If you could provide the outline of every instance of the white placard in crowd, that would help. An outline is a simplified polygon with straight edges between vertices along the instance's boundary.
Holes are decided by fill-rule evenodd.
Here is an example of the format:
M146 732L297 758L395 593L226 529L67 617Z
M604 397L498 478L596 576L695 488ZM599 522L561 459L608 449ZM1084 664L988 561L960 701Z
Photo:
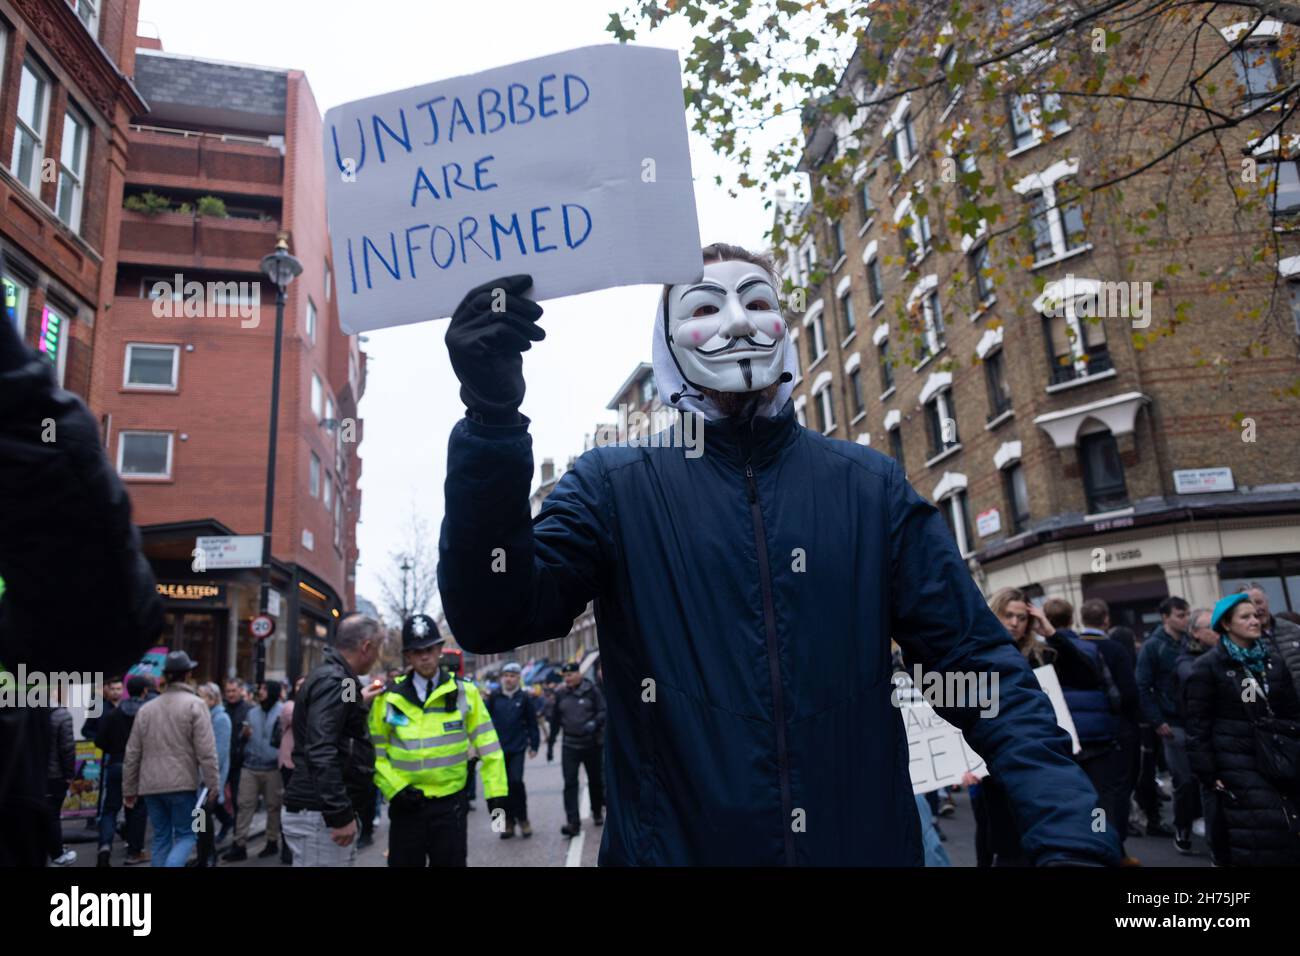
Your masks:
M960 784L965 773L969 771L982 779L989 771L982 758L968 745L959 729L941 718L934 709L917 695L909 701L907 692L901 689L896 692L901 704L901 711L908 738L909 754L909 768L914 793L921 794L946 786Z
M703 274L679 62L674 50L614 44L588 47L353 102L328 110L324 123L325 181L341 327L352 333L448 316L469 289L496 278L525 272L534 278L533 298L546 299L627 284L691 282Z
M1078 753L1081 748L1076 729L1066 704L1058 677L1053 666L1049 664L1035 669L1034 673L1040 685L1049 698L1053 706L1058 724L1070 734L1074 753Z

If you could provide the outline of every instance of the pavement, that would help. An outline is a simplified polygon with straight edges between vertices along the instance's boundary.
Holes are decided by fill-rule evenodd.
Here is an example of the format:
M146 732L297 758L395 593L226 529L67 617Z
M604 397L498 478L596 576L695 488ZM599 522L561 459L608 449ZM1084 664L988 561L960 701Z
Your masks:
M543 753L526 764L525 778L533 837L503 840L493 831L479 780L477 811L468 816L469 865L487 867L523 866L534 867L595 866L602 830L592 823L584 775L580 805L583 822L581 834L572 840L559 832L565 820L563 808L563 783L560 760L548 764ZM1178 853L1171 838L1135 837L1128 839L1125 850L1145 867L1207 867L1211 865L1205 840L1194 835L1192 856ZM950 816L942 817L939 824L953 866L974 867L976 863L974 838L975 827L966 792L953 793L956 809ZM96 866L94 835L79 822L65 821L65 837L79 855L73 867ZM247 862L220 865L224 868L281 866L278 857L259 859L255 855L264 846L265 814L261 812L254 818ZM386 866L387 816L385 811L376 827L374 843L358 853L357 866ZM112 866L122 866L126 850L122 840L115 840ZM1163 803L1166 824L1171 817L1170 803Z

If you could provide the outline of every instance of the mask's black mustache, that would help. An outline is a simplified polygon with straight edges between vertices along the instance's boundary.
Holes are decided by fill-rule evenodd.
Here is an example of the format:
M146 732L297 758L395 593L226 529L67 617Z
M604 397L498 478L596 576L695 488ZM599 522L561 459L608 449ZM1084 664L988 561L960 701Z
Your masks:
M743 336L731 339L724 345L712 350L701 348L695 349L698 354L711 356L720 354L735 349L742 342L747 343L751 346L758 349L771 350L775 348L777 344L776 340L766 344L758 342L752 336Z
M745 381L746 390L752 390L752 379L751 360L747 358L738 359L738 363Z

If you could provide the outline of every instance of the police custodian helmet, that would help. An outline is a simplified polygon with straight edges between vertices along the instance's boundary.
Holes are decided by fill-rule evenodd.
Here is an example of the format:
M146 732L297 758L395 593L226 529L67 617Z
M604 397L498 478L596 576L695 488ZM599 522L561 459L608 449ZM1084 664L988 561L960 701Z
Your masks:
M423 649L443 643L445 639L440 632L435 621L429 616L425 614L416 614L404 621L402 632L402 651Z

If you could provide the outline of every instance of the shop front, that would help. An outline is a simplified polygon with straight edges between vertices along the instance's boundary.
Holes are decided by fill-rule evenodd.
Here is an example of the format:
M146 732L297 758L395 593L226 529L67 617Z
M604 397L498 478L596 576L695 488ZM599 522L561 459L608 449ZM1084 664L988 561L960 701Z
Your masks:
M199 681L221 681L232 675L249 682L255 677L256 643L250 634L250 623L260 610L260 567L195 570L197 538L232 535L225 526L212 520L141 527L144 551L153 568L164 609L164 623L155 645L183 650L199 664L194 676ZM341 601L327 584L300 566L273 561L269 613L276 621L275 633L266 640L266 677L291 682L319 662L341 612Z

